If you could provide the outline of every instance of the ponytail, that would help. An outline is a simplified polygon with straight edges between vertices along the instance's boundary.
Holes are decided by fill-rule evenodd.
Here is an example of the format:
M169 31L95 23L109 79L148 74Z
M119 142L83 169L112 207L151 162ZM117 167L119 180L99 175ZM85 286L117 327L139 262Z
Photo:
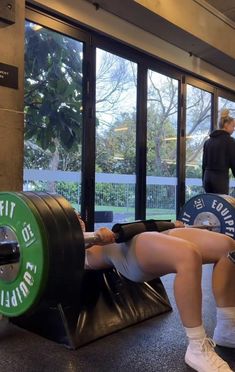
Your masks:
M229 115L229 109L225 109L227 108L223 109L222 108L220 115L219 124L219 128L222 129L224 128L225 124L229 123L235 119Z

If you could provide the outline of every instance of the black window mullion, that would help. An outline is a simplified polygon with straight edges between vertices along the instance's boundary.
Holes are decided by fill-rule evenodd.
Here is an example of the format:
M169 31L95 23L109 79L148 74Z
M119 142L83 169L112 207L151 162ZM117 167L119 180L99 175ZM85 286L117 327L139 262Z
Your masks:
M216 89L215 92L212 96L211 114L211 119L212 117L211 124L211 131L215 129L216 129L217 125L218 111L218 93Z
M96 48L90 43L86 45L84 53L84 83L83 87L84 91L83 96L84 107L83 124L83 136L82 159L81 202L81 214L86 223L86 227L88 231L93 231L94 227L94 216L95 194L95 85L95 75L96 53Z
M146 155L147 147L147 87L147 69L141 65L138 66L137 83L137 117L136 140L136 179L135 212L135 219L145 219L146 215L146 167L147 153Z
M181 209L185 203L185 178L186 172L185 174L186 152L186 86L185 79L183 76L179 84L178 107L179 107L178 114L178 129L177 152L177 177L178 183L177 181L176 196L176 215L177 217Z

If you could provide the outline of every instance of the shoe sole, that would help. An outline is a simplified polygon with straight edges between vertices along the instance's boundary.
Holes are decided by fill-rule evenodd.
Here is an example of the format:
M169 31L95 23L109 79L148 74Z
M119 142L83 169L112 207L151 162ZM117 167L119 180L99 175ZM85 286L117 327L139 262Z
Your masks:
M194 365L195 364L190 361L185 357L185 363L190 367L198 372L204 372L206 371L202 371L201 369L198 369L198 366Z

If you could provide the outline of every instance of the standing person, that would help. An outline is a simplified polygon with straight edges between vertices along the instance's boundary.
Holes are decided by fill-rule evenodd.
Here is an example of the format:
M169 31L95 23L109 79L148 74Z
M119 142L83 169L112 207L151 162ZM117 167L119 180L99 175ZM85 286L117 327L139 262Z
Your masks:
M115 243L115 236L112 231L104 227L95 232L95 236L100 238L101 245L94 245L86 249L85 262L85 268L94 270L114 267L125 277L132 281L143 282L171 273L175 273L174 294L179 312L189 343L185 356L185 362L197 372L232 372L229 366L214 350L215 342L222 346L235 348L235 266L232 252L232 260L227 255L235 250L235 240L223 234L195 228L174 228L173 222L171 228L165 232L145 232L135 236L126 243ZM214 334L214 341L207 336L202 321L202 291L201 286L202 264L214 263L212 286L217 308L217 323ZM179 226L176 222L175 226Z
M235 119L229 115L229 109L223 109L219 121L219 128L211 133L209 139L204 144L203 150L202 171L202 178L204 190L208 193L229 194L229 169L231 169L234 177L235 175L235 139L231 137L232 134L235 128Z

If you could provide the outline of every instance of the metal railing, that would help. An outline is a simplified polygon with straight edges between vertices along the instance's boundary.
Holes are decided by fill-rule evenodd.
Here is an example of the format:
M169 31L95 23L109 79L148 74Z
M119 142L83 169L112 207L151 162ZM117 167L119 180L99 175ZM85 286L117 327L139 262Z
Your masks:
M96 183L95 202L96 210L112 211L114 222L134 220L135 194L136 175L96 173L95 178ZM32 169L24 169L24 190L45 191L56 192L66 197L75 208L80 209L81 191L81 172L65 171L59 171ZM177 181L177 177L163 177L147 176L146 180L147 184L147 190L146 201L147 209L146 214L148 218L160 218L164 219L171 218L175 218L176 191ZM195 178L186 178L186 201L198 194L203 192L201 179ZM235 188L235 181L231 180L230 184L231 188Z

